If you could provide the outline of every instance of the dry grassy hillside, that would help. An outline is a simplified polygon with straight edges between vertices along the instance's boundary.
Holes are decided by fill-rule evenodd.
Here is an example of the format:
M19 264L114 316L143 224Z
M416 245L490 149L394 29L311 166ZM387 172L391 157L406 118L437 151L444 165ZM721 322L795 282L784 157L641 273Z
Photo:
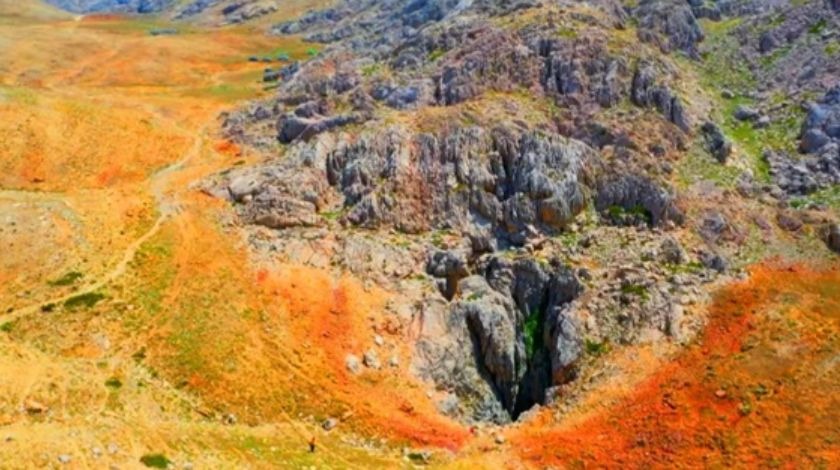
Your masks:
M249 24L218 27L220 5L186 23L164 17L71 16L34 1L0 0L0 468L412 468L420 466L459 468L770 468L834 468L840 463L837 404L840 273L835 262L801 264L773 259L754 264L743 281L714 285L706 324L696 340L684 347L676 343L587 346L586 361L600 362L566 391L576 399L571 405L539 406L510 426L465 423L441 413L438 404L447 392L419 379L411 369L417 325L398 324L389 314L397 295L381 283L330 266L255 255L233 205L204 191L208 177L263 160L266 156L222 138L220 114L275 92L260 81L265 65L248 59L285 52L292 60L311 61L319 47L296 36L268 36L266 26L325 5L319 0L288 0L280 9ZM520 97L519 114L540 113L545 104L513 91L492 93L462 106L468 111L502 114ZM299 241L298 259L317 259L345 241L335 232ZM441 107L392 113L387 117L432 127L451 119ZM381 363L357 375L347 368L348 353L361 357L372 350ZM270 159L282 161L284 148L278 145ZM175 28L178 34L152 35L151 31ZM386 234L403 244L403 234Z

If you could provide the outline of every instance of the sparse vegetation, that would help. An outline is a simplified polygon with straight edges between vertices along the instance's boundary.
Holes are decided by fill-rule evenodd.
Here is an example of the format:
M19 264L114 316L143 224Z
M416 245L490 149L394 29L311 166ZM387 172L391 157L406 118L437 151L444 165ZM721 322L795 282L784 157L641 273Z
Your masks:
M148 454L144 455L140 458L140 462L147 467L152 468L164 469L168 468L171 462L165 455L158 453Z
M652 214L642 205L637 204L628 208L618 205L609 206L606 211L607 215L615 223L631 223L637 220L642 221L648 224L652 223Z
M537 351L542 347L543 314L540 309L537 309L528 313L530 314L527 316L523 325L523 335L527 357L529 361L532 360Z
M362 67L361 72L364 77L371 77L377 74L381 69L381 65L377 63L374 63L369 65Z
M585 350L588 355L596 357L600 356L609 352L609 343L605 341L601 342L595 341L587 338L584 342L584 346Z
M443 49L436 49L429 53L428 59L430 62L434 62L441 58L447 52Z
M806 208L812 205L823 206L835 209L840 209L840 186L836 185L816 191L810 195L793 198L790 202L791 206L797 209L801 209Z
M70 271L58 278L53 280L48 281L49 286L67 286L73 284L82 278L83 274L79 272L75 271Z
M638 284L626 284L621 287L621 292L628 295L636 296L644 302L649 300L650 296L648 288L642 285Z
M110 377L112 378L107 379L105 383L106 387L114 389L118 389L122 387L122 383L120 379L115 377Z
M90 292L81 294L71 297L64 302L64 307L69 310L75 310L83 308L91 308L107 297L104 294L96 292Z

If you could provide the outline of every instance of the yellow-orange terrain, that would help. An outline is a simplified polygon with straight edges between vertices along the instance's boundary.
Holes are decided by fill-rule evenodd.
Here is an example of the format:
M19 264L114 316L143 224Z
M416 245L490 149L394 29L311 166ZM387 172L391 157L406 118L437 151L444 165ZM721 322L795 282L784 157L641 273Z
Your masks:
M114 17L72 17L39 5L0 0L0 405L0 468L138 468L143 458L166 458L177 469L190 462L195 468L391 468L424 464L462 468L774 468L838 468L838 425L840 274L836 266L792 266L778 260L755 266L748 281L722 287L710 309L707 330L682 352L670 355L640 347L616 348L601 359L622 372L561 417L547 408L508 428L471 428L439 414L424 386L408 372L412 339L404 326L389 324L381 313L391 294L352 277L300 266L259 264L250 258L228 205L201 192L196 184L207 176L253 157L218 138L220 112L267 92L259 82L262 64L248 62L247 56L282 49L304 59L310 46L295 38L272 38L253 28L202 29L197 25L172 36L150 36L157 20ZM344 358L369 344L372 330L387 338L379 357L397 357L401 366L354 376L346 371ZM337 419L335 430L322 428L326 418ZM428 462L418 456L420 449L433 451ZM314 436L318 451L310 454L307 444Z

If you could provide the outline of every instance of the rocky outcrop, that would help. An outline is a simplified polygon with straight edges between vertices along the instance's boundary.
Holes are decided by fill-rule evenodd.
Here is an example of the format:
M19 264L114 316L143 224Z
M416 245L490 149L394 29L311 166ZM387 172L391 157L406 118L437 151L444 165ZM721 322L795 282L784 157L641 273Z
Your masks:
M394 129L379 136L366 136L351 144L340 146L327 158L327 174L330 182L343 196L347 222L357 226L374 227L389 225L410 233L445 227L458 227L465 231L474 226L496 231L512 238L523 237L529 226L553 232L563 228L584 208L596 172L597 157L594 151L582 143L556 136L533 133L518 134L502 127L489 132L479 128L463 128L438 136L423 133L413 137Z
M805 195L833 185L840 184L840 85L832 89L816 102L808 104L807 114L803 124L800 150L807 155L794 157L781 152L768 151L764 154L770 166L770 172L776 184L789 194L796 195Z
M683 222L684 215L675 203L674 197L670 192L646 177L634 175L626 175L606 179L599 182L594 206L601 212L605 219L619 225L635 225L642 223L657 226L669 221L679 224Z
M702 133L706 149L718 162L725 164L732 152L732 144L725 136L718 126L712 122L705 122L701 128Z
M640 40L657 44L665 52L680 50L694 57L699 57L697 44L704 39L704 34L694 15L691 5L683 0L642 0L633 11L633 16L637 18L639 24L638 35Z
M459 294L446 309L441 309L437 314L446 317L446 334L440 336L438 328L443 319L426 317L432 327L421 336L418 347L421 352L414 365L420 375L450 386L464 399L478 397L478 405L472 411L473 419L507 422L536 403L544 403L546 390L555 385L565 383L573 377L573 369L581 355L582 339L577 328L577 318L570 304L581 292L581 286L571 271L560 265L545 267L530 259L508 260L494 255L488 255L478 260L473 268L475 274L461 279ZM464 342L458 338L470 338Z
M657 84L657 72L651 64L642 63L637 66L632 81L630 98L634 104L644 107L655 107L667 120L686 132L690 129L687 114L679 97L675 96L668 87Z
M814 154L822 153L827 145L840 145L840 83L816 102L808 104L807 114L803 123L802 136L800 144L800 150L805 153Z
M329 130L360 122L363 120L362 116L356 114L352 114L328 117L313 115L287 114L279 119L277 123L277 138L280 143L287 144L299 139L306 140L316 135Z

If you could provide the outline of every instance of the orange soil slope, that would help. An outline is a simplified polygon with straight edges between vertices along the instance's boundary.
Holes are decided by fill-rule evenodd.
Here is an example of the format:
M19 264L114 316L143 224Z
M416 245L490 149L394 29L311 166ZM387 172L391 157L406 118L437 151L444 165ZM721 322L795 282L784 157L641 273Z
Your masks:
M523 429L512 439L522 458L537 466L555 465L627 468L836 468L840 463L840 405L837 355L840 312L840 267L817 272L801 266L785 268L758 265L749 280L726 288L718 297L710 313L710 323L702 340L657 372L618 406L571 428L548 430Z

